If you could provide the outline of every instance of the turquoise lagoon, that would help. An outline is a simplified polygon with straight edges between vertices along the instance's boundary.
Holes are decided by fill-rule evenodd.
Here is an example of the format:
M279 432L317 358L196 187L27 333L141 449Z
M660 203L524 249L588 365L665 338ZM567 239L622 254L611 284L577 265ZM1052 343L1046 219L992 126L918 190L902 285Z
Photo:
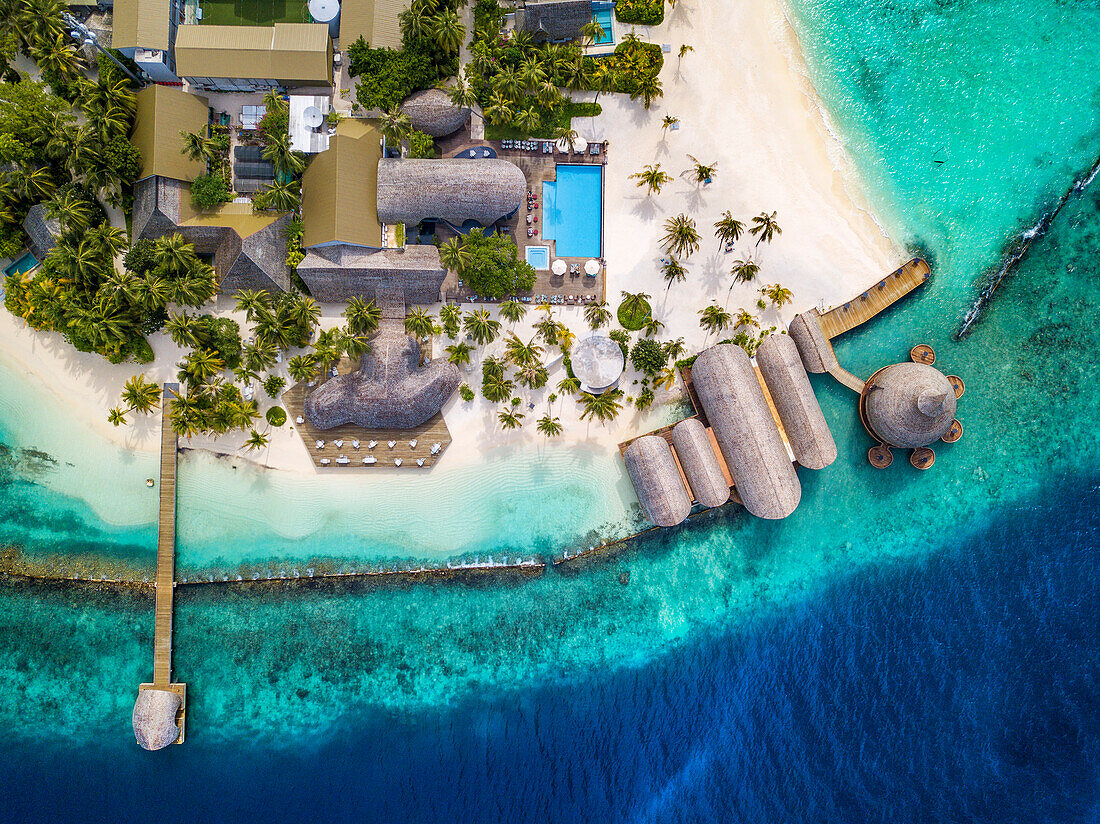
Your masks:
M732 512L642 541L601 561L523 584L387 587L257 596L216 590L180 593L176 669L194 692L189 743L169 756L180 775L273 787L245 762L273 758L276 769L344 791L398 819L401 805L444 815L455 796L454 820L727 820L732 811L752 821L1087 820L1096 807L1096 597L1087 584L1095 577L1098 371L1093 330L1099 307L1100 193L1094 186L1071 200L963 342L952 335L1006 244L1038 219L1100 152L1100 8L1095 3L799 2L788 7L817 89L887 228L931 257L934 278L917 296L839 343L838 356L857 375L904 357L912 343L931 342L942 366L968 382L959 412L967 433L922 474L900 461L886 473L870 469L852 394L824 376L812 379L841 454L827 471L802 474L803 502L792 518L773 524ZM44 762L58 748L75 747L92 774L113 759L128 777L156 774L128 742L133 685L147 677L153 614L148 600L129 595L8 589L0 591L0 718L15 743ZM30 456L5 481L9 510L62 541L65 529L108 548L147 542L34 479ZM801 729L839 765L780 760L768 743ZM526 530L526 511L483 524L478 547L509 548ZM289 548L295 539L255 520L248 550L256 558ZM223 527L198 525L190 542L196 565L216 554ZM227 473L216 496L266 493L254 476L235 484ZM516 475L556 496L563 478L532 476ZM310 812L289 798L284 817L305 820ZM215 803L205 786L194 793L198 808ZM371 764L399 786L372 782ZM348 811L331 799L324 810L337 818ZM450 780L424 783L407 777L428 773ZM706 807L718 791L729 807Z

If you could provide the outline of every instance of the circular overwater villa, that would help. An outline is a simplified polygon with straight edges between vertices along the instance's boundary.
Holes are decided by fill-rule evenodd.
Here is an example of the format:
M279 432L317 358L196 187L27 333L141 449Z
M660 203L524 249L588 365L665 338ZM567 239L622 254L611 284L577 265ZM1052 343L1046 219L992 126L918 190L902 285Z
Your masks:
M570 354L573 375L581 382L581 390L593 394L601 394L615 387L625 367L625 358L622 350L617 342L605 336L594 335L578 343Z

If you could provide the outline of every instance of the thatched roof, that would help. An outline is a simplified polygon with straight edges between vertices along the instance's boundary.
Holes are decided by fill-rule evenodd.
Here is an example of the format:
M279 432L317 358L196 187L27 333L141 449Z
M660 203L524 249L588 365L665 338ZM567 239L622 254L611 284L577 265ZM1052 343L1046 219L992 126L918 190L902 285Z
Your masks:
M811 469L821 469L831 464L837 457L837 448L812 387L795 343L789 335L776 334L767 336L757 349L756 360L786 433L796 459L801 465Z
M516 13L517 28L531 32L536 42L557 42L576 39L580 36L582 27L593 19L591 0L528 0L523 8Z
M721 344L700 353L692 368L694 386L738 492L747 510L758 517L776 519L785 517L793 512L800 500L800 485L747 354L738 345Z
M889 445L907 448L926 446L940 439L949 429L956 413L956 396L948 379L932 366L910 362L904 362L883 368L867 382L862 399L867 424L881 441Z
M795 343L806 371L819 374L828 372L831 366L835 366L837 362L830 343L821 330L817 315L812 312L795 315L789 326L790 337Z
M213 265L220 278L223 291L229 292L244 288L276 290L287 290L290 286L289 270L286 264L285 229L290 220L290 215L257 215L246 205L230 203L211 213L196 213L191 206L189 184L170 178L151 176L135 183L132 228L133 239L152 239L177 232L195 245L197 253L213 255Z
M297 265L297 270L315 298L323 302L345 301L355 296L372 299L383 289L399 289L406 303L438 303L446 271L441 262L438 247L431 245L412 245L399 249L376 250L343 244L306 249L305 258Z
M31 206L22 224L22 228L29 238L31 251L38 260L42 261L55 245L61 234L61 227L58 219L49 217L45 204L36 204Z
M625 368L625 359L621 348L617 342L603 335L593 335L576 344L570 353L571 366L575 377L580 380L585 390L594 393L599 393L615 384Z
M427 219L442 220L460 229L464 223L471 220L483 226L488 226L515 213L523 203L527 189L525 175L516 165L504 159L450 159L439 160L417 159L381 159L378 164L377 191L377 214L382 223L415 225Z
M177 713L182 703L181 696L172 691L161 689L144 689L139 691L132 714L132 725L138 744L146 750L158 750L175 742L179 738L180 730L175 721Z
M304 403L304 414L316 429L327 429L351 423L370 429L406 429L419 426L438 412L460 383L460 373L457 366L439 358L420 368L420 345L393 324L386 324L372 341L370 352L363 356L360 367L356 372L329 380L307 396Z
M471 114L470 109L453 105L447 92L436 87L416 92L401 104L401 108L409 117L413 127L433 137L443 137L453 133L466 124Z
M672 441L678 460L696 501L706 507L715 507L726 503L730 496L730 487L725 477L718 457L705 427L697 418L689 418L678 423L672 430Z
M656 526L667 527L677 525L686 519L691 510L691 501L670 447L663 437L647 435L638 438L629 444L624 451L624 459L628 473L647 519Z

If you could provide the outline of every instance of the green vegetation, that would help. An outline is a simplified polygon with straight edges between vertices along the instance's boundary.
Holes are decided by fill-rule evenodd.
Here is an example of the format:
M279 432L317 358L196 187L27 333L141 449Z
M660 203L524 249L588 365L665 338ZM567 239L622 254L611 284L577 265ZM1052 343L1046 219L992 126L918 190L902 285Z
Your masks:
M407 138L409 147L409 157L414 158L434 158L436 154L434 141L432 137L426 133L413 129Z
M646 25L657 25L664 21L664 0L617 0L615 7L617 19L621 22L629 24Z
M651 338L640 338L633 346L630 352L630 360L635 369L650 377L657 375L666 364L668 357L664 347L657 341Z
M203 0L202 9L203 13L202 25L237 25L270 26L276 23L312 23L305 4L291 0Z
M515 139L519 140L530 138L553 140L559 139L563 131L569 129L572 119L576 117L595 117L602 113L602 106L597 103L567 101L551 113L549 121L531 130L507 123L501 124L486 123L485 130L486 140Z
M281 427L286 423L287 417L286 411L282 407L274 406L267 410L265 417L268 423L274 427Z
M414 92L432 87L436 82L455 75L458 70L458 49L467 34L457 15L458 0L414 0L409 8L401 14L402 46L400 50L371 48L361 37L348 48L350 76L360 78L357 90L358 105L365 109L393 109Z
M619 323L625 330L636 331L642 329L651 315L651 307L648 301L650 296L644 293L629 293L624 291L622 295L624 299L617 309L617 318Z
M467 383L463 383L459 388L459 393L462 400L468 403L473 401L477 396Z
M232 193L224 178L221 174L199 176L191 183L191 200L194 207L200 210L211 210L232 199Z
M535 281L535 271L529 264L518 258L518 250L513 240L499 233L486 236L481 229L474 229L463 238L461 245L455 244L457 256L444 255L444 263L462 276L469 289L478 296L498 299L522 291L530 290Z

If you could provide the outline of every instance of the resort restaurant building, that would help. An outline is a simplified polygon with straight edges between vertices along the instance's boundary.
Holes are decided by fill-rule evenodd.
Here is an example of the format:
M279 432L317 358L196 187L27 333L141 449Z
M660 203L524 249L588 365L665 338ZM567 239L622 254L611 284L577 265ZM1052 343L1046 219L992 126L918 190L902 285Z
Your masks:
M333 53L327 25L277 23L272 27L193 25L180 27L177 33L175 47L176 73L194 86L208 91L231 92L255 92L281 87L331 87Z

